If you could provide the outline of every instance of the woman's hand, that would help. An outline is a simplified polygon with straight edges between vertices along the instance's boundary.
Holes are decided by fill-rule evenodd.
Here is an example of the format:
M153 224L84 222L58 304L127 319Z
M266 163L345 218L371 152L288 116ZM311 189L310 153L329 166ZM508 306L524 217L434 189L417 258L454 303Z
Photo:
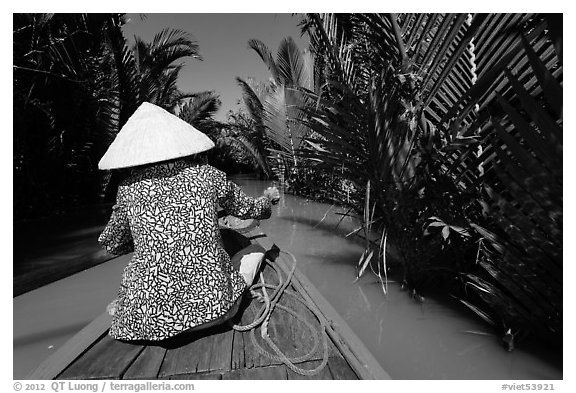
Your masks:
M269 187L263 192L264 196L268 198L273 205L277 204L280 198L280 194L278 189L275 187Z

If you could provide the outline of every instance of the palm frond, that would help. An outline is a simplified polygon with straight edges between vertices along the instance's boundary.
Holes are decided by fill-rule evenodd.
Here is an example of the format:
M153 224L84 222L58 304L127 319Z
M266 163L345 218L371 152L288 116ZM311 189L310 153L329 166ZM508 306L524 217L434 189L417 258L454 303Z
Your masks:
M282 83L279 72L278 67L270 51L267 47L262 41L255 39L250 39L248 42L248 47L252 49L256 52L267 67L270 72L272 77L277 84Z
M249 113L254 120L258 126L262 127L262 117L264 108L260 97L254 90L251 85L242 79L237 76L236 80L242 91L242 95L244 103Z
M271 171L266 158L255 145L251 142L244 135L238 135L240 136L230 137L231 136L224 137L224 141L230 144L234 144L244 150L252 159L268 178L271 176Z
M218 95L212 91L207 91L205 92L197 93L182 106L178 114L180 118L194 126L200 125L207 120L211 119L219 109L221 105L221 102Z
M299 49L291 37L288 37L283 39L279 47L276 62L280 79L283 85L292 87L297 86L309 89L314 87L313 72L311 66L313 62L305 59L310 57L310 53L301 53Z

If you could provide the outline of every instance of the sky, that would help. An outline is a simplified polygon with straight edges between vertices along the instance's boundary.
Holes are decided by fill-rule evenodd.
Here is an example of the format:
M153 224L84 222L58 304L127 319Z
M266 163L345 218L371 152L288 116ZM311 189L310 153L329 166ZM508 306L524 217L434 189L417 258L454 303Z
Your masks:
M241 97L241 90L235 79L238 76L242 78L252 77L258 80L267 80L271 77L267 68L254 50L248 48L248 40L253 38L263 41L275 57L279 45L283 38L291 36L301 50L307 49L309 40L306 36L302 37L298 25L300 19L299 15L255 13L251 14L143 14L127 14L129 22L123 28L124 34L131 44L134 40L134 36L138 36L147 41L151 41L156 33L166 27L177 28L191 33L199 45L202 61L185 57L185 65L180 73L178 84L179 89L184 92L194 92L213 90L219 95L223 105L215 116L217 120L225 120L228 110L239 108L237 102Z

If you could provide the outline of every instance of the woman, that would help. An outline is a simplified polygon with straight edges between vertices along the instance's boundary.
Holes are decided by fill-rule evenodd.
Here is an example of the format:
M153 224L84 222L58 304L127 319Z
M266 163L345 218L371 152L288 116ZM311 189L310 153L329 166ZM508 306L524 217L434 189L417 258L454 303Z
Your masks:
M99 240L109 253L120 254L134 251L134 255L124 271L109 334L117 340L163 340L183 332L214 325L232 316L236 311L242 294L251 283L258 265L252 259L246 266L233 268L230 258L223 247L217 219L218 204L230 214L243 219L251 218L264 219L271 216L271 206L279 200L278 189L268 188L262 197L255 199L246 196L237 185L227 180L224 173L210 166L195 162L191 157L215 146L208 137L179 118L152 104L143 103L118 134L99 164L99 169L113 169L134 167L130 176L120 183L112 215ZM251 250L258 262L263 258L263 250Z

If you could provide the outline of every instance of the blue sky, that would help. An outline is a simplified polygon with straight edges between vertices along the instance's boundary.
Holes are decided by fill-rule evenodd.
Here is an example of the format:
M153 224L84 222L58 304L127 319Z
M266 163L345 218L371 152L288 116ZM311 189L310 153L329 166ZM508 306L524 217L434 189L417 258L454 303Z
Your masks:
M247 46L248 39L254 38L263 41L274 55L283 37L291 36L302 50L308 47L308 37L300 37L299 16L288 14L146 14L143 19L140 14L127 14L129 21L123 29L126 38L132 43L135 35L147 41L151 41L156 33L167 27L177 28L190 32L198 42L203 61L187 58L178 83L180 90L190 92L213 90L220 95L222 107L215 117L219 120L225 120L227 110L238 108L237 100L241 98L241 91L235 80L236 76L244 78L253 77L258 80L268 80L269 72L257 54Z

